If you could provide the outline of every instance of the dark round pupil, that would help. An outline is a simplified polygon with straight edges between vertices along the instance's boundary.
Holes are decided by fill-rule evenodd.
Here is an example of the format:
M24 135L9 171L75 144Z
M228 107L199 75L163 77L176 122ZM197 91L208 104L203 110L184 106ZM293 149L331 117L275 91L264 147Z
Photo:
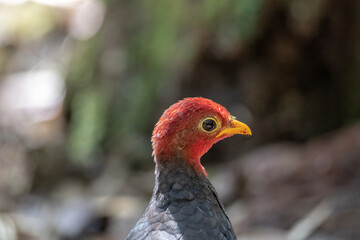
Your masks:
M208 119L204 121L202 125L204 130L209 131L211 131L215 129L216 128L216 124L214 120L210 119Z

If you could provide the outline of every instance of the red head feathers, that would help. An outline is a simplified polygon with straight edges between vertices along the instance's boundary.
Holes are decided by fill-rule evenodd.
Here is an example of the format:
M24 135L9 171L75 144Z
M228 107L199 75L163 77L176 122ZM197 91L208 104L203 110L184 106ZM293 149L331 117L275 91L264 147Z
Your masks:
M230 114L224 107L208 99L202 98L187 98L172 105L165 111L156 125L152 135L153 153L157 162L162 161L169 161L180 158L189 163L194 169L203 171L200 161L200 157L210 149L213 144L225 138L235 134L252 135L248 126L236 120Z

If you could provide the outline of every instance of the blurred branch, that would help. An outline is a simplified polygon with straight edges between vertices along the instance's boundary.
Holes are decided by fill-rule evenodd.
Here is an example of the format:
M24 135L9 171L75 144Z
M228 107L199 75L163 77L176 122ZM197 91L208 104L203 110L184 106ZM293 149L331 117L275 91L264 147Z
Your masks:
M289 240L304 240L308 238L322 223L326 221L331 214L333 210L333 206L329 200L324 200L319 204L311 211L307 214L294 225L289 231L286 239Z

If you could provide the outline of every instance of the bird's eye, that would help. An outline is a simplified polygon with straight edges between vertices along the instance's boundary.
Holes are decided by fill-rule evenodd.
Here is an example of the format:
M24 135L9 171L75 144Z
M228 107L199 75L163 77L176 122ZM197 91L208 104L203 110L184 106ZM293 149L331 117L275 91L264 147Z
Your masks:
M201 128L203 130L206 132L213 132L216 128L217 130L217 123L216 119L212 118L213 117L209 117L207 118L206 118L202 121Z

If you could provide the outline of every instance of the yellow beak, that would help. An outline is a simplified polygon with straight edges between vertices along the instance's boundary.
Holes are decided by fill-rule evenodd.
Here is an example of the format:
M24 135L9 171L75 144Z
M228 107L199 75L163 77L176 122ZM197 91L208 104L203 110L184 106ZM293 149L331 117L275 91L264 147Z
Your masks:
M250 136L248 135L252 135L250 128L245 124L241 122L234 119L233 119L230 127L226 128L219 133L216 137L220 137L226 134L227 135L240 134Z

